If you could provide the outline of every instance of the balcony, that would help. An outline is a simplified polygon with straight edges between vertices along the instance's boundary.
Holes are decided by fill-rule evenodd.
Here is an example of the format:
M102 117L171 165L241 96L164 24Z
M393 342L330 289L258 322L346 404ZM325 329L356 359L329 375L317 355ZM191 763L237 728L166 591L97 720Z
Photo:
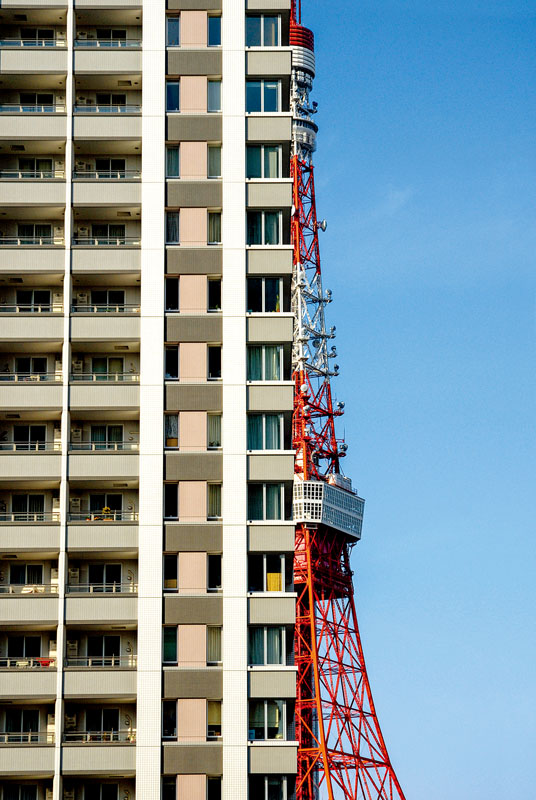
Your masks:
M22 595L45 594L58 594L58 584L0 584L0 595Z
M138 178L112 178L106 179L101 177L87 178L87 172L85 177L78 177L73 184L73 205L80 207L96 207L100 206L107 207L111 205L139 206L141 202L141 186ZM115 239L112 244L119 240Z
M90 523L101 522L107 523L114 522L138 522L138 512L134 511L124 511L111 511L101 512L87 511L83 512L69 513L68 520L72 522L86 522Z
M102 744L115 743L119 743L134 744L136 740L136 732L134 728L129 730L109 731L66 731L63 736L64 743L77 743L81 744L94 743Z
M5 343L12 342L63 342L63 316L57 312L17 311L13 313L5 312L5 307L2 307L1 317L2 333L2 339ZM3 374L0 378L2 381Z
M141 73L141 42L134 40L109 40L103 41L95 40L75 41L74 68L77 75L126 74L132 75Z
M76 114L91 115L137 115L141 114L141 104L129 104L125 103L117 104L94 104L75 104L72 111ZM4 106L0 105L0 112Z
M86 584L66 585L66 591L67 594L124 594L137 594L138 588L137 583L129 582L131 583L104 583L100 584L90 583Z
M139 140L141 136L141 105L134 104L121 106L95 106L79 105L75 106L75 112L73 122L74 140L111 140L132 139Z
M55 657L29 658L0 658L0 699L20 700L29 698L53 700L56 695L56 673L57 663Z
M0 773L4 776L10 776L17 777L26 775L30 776L35 774L48 775L54 775L54 735L50 733L33 733L32 736L38 737L38 741L24 742L14 742L6 741L7 734L0 734ZM26 732L22 736L29 737Z
M38 743L53 744L54 742L54 733L50 731L45 732L35 731L24 731L22 732L0 732L0 745L5 744L14 744L29 745Z
M70 554L93 552L100 555L104 553L123 554L136 554L138 546L138 535L137 514L134 519L123 519L114 521L91 519L87 520L88 513L80 514L83 519L69 520L68 533L68 546ZM90 538L88 536L87 525L92 525ZM0 528L0 549L2 549L2 531Z
M65 204L65 184L64 179L58 179L51 176L47 178L38 174L34 178L30 178L28 173L19 173L19 177L9 177L6 173L15 173L16 171L3 170L0 174L0 203L5 206L13 206L36 205L59 207Z
M65 602L66 612L66 622L71 625L78 624L94 624L96 620L104 624L134 624L137 620L137 596L133 594L92 593L78 596L68 594Z
M0 113L5 114L65 114L66 112L65 103L57 104L54 102L42 104L36 103L26 103L22 104L18 103L0 103Z
M28 450L24 452L19 452L19 443L2 443L0 445L0 473L2 480L21 481L26 480L55 481L59 482L61 473L61 456L53 442L35 443L44 445L48 450ZM11 449L6 451L6 444Z
M134 247L140 248L141 243L140 237L129 237L125 236L121 237L91 237L76 237L72 239L72 245L75 247L101 247L103 248Z
M0 373L0 405L4 411L39 410L62 410L62 373Z
M134 730L114 732L72 732L73 740L64 740L63 749L62 771L64 775L75 775L86 774L94 776L103 775L110 777L116 775L129 776L134 774L136 763L135 734ZM111 737L119 736L119 740L113 741ZM74 741L74 735L79 738Z
M139 473L139 464L138 453L130 452L119 449L115 450L100 450L96 448L82 452L69 454L68 468L69 478L73 480L137 480ZM133 512L113 512L119 515L118 519L122 521L131 521L124 516ZM130 445L133 443L124 443Z
M89 171L84 170L80 171L73 171L73 180L94 181L135 181L141 179L141 170L125 170ZM2 173L0 173L0 177L2 177Z
M0 593L0 605L3 624L13 624L52 625L57 625L58 613L58 586L49 586L41 584L34 586L22 586L2 585Z
M7 247L64 247L64 240L63 235L59 236L0 236L0 246Z
M0 45L2 50L1 59L1 70L3 75L33 75L37 73L56 74L61 75L67 73L67 56L66 43L54 40L10 40L2 39Z
M36 104L31 105L11 103L1 103L0 108L0 113L2 120L0 139L9 141L42 140L66 140L66 112L65 105L56 103L40 105ZM19 55L27 55L24 50ZM31 117L31 125L28 118Z

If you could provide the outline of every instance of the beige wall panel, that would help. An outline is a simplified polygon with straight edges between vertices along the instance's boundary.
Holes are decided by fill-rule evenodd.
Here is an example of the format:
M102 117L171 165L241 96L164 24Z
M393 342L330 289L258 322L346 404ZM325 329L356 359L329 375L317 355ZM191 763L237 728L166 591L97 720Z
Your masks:
M48 206L65 206L65 181L58 181L48 180L32 181L27 180L21 181L14 180L10 181L3 180L0 185L0 205L5 206L22 206L26 204ZM43 217L47 211L43 209ZM26 55L28 51L22 51Z
M205 625L178 625L178 666L183 667L191 667L206 668L206 647L207 633ZM194 696L199 697L199 695Z
M117 51L100 48L93 50L74 49L74 69L79 74L126 73L132 74L141 73L141 48L137 50L133 48L121 49Z
M24 670L2 671L0 686L0 700L28 700L34 697L38 702L41 701L55 699L56 691L56 683L57 677L55 669L42 669L36 673L29 670Z
M41 524L25 525L19 523L15 525L9 524L4 524L0 525L0 552L9 552L18 551L23 552L29 550L36 551L48 551L57 552L59 548L59 525Z
M260 671L253 670L249 672L249 698L295 698L296 694L296 672L293 670L275 670L271 671L259 670Z
M166 258L166 274L194 274L221 275L222 271L222 252L221 248L215 247L205 247L181 249L180 247L176 248L168 247Z
M290 385L286 385L276 386L272 385L267 387L255 386L249 386L247 389L249 411L291 411L293 408L293 395L294 387Z
M206 741L207 728L206 711L207 705L205 699L179 699L177 702L177 741L192 743Z
M207 161L208 157L207 148L207 143L203 141L186 142L186 141L181 143L180 150L180 171L181 179L188 180L201 180L207 178ZM205 19L205 27L206 25L206 15L204 15ZM181 20L185 17L182 14Z
M112 385L103 383L99 385L94 384L88 385L73 385L70 389L70 398L71 408L82 410L100 410L104 407L112 407L116 410L123 409L127 410L139 408L139 388L136 384Z
M180 241L182 246L189 247L198 247L207 243L207 212L206 208L183 208L180 213Z
M180 46L185 49L194 48L205 48L207 45L207 28L208 24L206 11L199 10L185 10L181 13L180 22Z
M73 182L72 186L73 206L91 206L95 207L102 206L106 207L112 204L139 205L141 201L141 182L127 181L88 181L78 180Z
M185 773L200 773L206 775L217 775L222 774L223 768L222 749L221 745L207 743L201 746L163 745L163 771L165 775L173 775ZM207 4L207 0L201 1Z
M255 774L284 774L291 775L296 773L297 769L297 746L287 745L277 746L254 746L249 749L249 756L250 760L249 769L250 773Z
M294 551L295 529L293 525L248 525L248 546L249 552L280 552L278 553L290 552Z
M207 278L203 275L185 275L180 278L179 304L181 314L202 314L206 313L207 307Z
M187 75L181 78L180 85L180 103L181 113L205 113L207 110L207 80L205 76L194 75Z
M31 384L17 383L0 385L0 407L5 411L13 410L18 411L28 409L40 409L44 410L61 409L62 405L62 391L61 382L40 383Z
M12 115L2 114L2 125L0 129L0 139L35 139L39 140L44 139L65 140L66 134L66 115L58 113L43 115L17 113ZM6 8L6 4L2 1L2 8ZM25 56L27 51L23 51Z
M118 775L133 774L135 769L136 755L136 749L134 745L116 747L114 744L108 746L104 745L97 747L85 747L64 745L62 749L62 771L64 775L82 774L87 775Z
M62 328L63 322L62 315L46 315L42 316L35 314L29 316L25 316L18 314L2 314L0 334L3 342L16 341L33 341L37 339L47 341L60 341L62 338Z
M2 598L1 614L2 624L8 624L38 623L43 624L48 623L57 624L58 608L58 601L57 597L36 596L24 595L7 595Z
M206 481L179 481L179 519L185 522L201 522L206 521L207 513L207 486Z
M273 117L267 116L257 117L251 116L246 119L246 136L248 141L253 142L262 142L266 141L273 142L279 142L290 141L291 137L291 116L278 115Z
M75 114L73 118L73 135L75 139L95 139L99 140L106 139L141 139L141 114L129 114L112 115L93 115Z
M67 548L71 553L81 551L97 552L108 551L132 551L138 548L138 523L119 523L109 524L92 522L91 527L91 537L88 539L88 528L86 523L77 524L69 523L67 530Z
M246 72L248 76L265 76L272 77L277 76L290 75L291 69L291 52L288 50L266 50L266 52L254 51L246 52Z
M132 247L97 248L93 247L77 247L72 250L72 268L73 274L81 273L112 274L117 274L140 271L140 250Z
M206 800L206 776L201 774L179 774L177 777L177 800Z
M51 479L59 481L61 472L61 456L50 453L44 453L40 455L9 453L0 453L0 481L10 480L15 481L41 478L41 480Z
M166 454L165 459L165 476L167 480L194 481L192 482L205 481L222 481L223 473L222 456L221 452L189 453L171 452Z
M251 182L246 185L247 205L252 208L277 208L290 207L292 204L292 185L290 181L285 182L284 181L271 183Z
M179 363L180 361L179 373L180 381L186 383L198 383L207 381L207 349L205 343L182 343L179 348Z
M115 315L95 314L87 316L81 313L73 316L71 320L71 339L76 342L101 341L107 342L112 339L119 339L123 342L140 340L140 321L139 316L119 314Z
M207 586L207 557L205 552L186 552L179 553L178 560L179 564L178 573L178 578L179 594L193 595L194 594L205 594Z
M101 453L95 452L84 454L68 454L68 478L73 479L100 479L113 478L134 479L138 477L139 471L139 455L130 455L118 452L109 453L105 455Z
M179 413L179 443L181 452L188 452L205 451L207 446L207 413L203 411L199 412L190 412L188 411Z
M251 343L276 343L291 342L293 337L293 317L280 314L273 314L273 315L261 317L251 317L247 319L247 341Z
M296 600L294 596L287 597L265 598L258 597L249 599L249 624L295 624L295 612Z
M0 273L4 271L11 273L22 273L26 276L47 272L56 273L62 273L64 268L65 252L63 247L47 247L38 246L34 247L15 248L5 247L0 248Z
M89 596L84 597L68 596L65 602L66 609L65 616L67 623L91 623L98 619L104 623L109 622L137 622L137 598L116 595L112 598L93 594Z
M119 669L115 668L110 670L101 669L89 670L73 670L67 669L64 674L64 697L72 699L77 698L89 698L93 699L125 697L136 698L137 678L136 670Z
M222 546L222 528L221 524L211 523L199 524L165 523L165 543L164 548L167 552L192 551L204 550L206 552L221 552Z
M251 11L286 11L291 9L291 0L246 0L246 10Z
M54 772L54 744L47 746L33 746L23 745L19 747L13 746L4 747L0 748L0 773L3 776L22 776L41 775L52 776Z
M252 455L248 456L248 480L263 481L292 480L294 475L294 454L282 455Z
M292 248L270 250L266 248L263 249L252 249L247 251L247 273L251 275L283 275L292 273Z

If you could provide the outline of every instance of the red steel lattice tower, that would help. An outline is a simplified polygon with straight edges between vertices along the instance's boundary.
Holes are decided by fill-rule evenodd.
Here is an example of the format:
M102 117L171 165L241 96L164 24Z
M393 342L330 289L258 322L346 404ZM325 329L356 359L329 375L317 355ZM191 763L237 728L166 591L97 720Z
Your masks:
M336 438L335 418L343 413L344 404L332 402L330 379L338 374L338 366L330 361L337 356L335 346L327 347L336 330L325 328L324 308L331 300L331 293L322 289L318 235L319 228L325 230L325 223L317 221L312 157L317 129L313 117L317 107L309 98L315 72L313 33L301 25L301 11L293 0L290 31L292 54L291 109L293 113L293 135L290 172L293 180L293 207L291 217L293 255L292 308L294 313L293 374L295 389L293 424L293 446L295 450L294 508L295 534L294 580L298 597L295 642L295 663L297 667L296 736L299 743L295 800L405 800L392 766L379 725L370 688L356 617L350 561L350 550L360 537L364 502L352 489L350 480L341 474L339 463L346 451L346 444Z

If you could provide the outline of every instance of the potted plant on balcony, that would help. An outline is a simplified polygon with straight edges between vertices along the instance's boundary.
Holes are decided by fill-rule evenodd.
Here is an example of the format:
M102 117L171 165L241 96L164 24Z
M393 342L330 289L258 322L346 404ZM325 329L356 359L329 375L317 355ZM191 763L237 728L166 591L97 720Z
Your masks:
M102 510L103 518L102 516L103 521L112 521L114 520L114 516L110 508L111 507L105 506Z

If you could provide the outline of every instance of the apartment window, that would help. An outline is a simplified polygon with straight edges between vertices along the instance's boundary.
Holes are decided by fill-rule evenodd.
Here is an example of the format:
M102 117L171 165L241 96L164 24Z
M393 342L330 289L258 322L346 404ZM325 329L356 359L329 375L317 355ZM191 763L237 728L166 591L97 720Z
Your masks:
M8 637L8 643L7 652L8 658L39 658L41 655L41 636L36 636L14 635Z
M221 244L221 212L208 212L208 244Z
M47 241L52 241L52 228L51 224L35 223L19 223L17 227L18 234L18 238L22 240L21 244L30 243L28 244L37 243L44 240Z
M169 414L165 416L165 446L171 448L177 448L179 444L179 419L177 414Z
M180 111L180 85L179 81L166 81L166 110L169 112L176 112Z
M178 588L178 559L176 554L171 555L164 555L163 572L163 584L164 592L176 592Z
M269 47L274 47L280 44L280 16L258 15L246 16L246 47L258 47L262 46Z
M212 279L208 278L208 311L211 312L221 311L221 278L216 278Z
M162 735L164 739L175 739L177 736L177 705L176 701L163 701L162 718Z
M221 800L221 777L211 777L207 776L207 800Z
M124 41L126 40L126 29L117 29L107 28L105 29L97 29L97 40L101 42L106 41L115 41L119 40Z
M283 373L283 347L280 345L253 345L247 347L247 381L280 381Z
M221 345L208 345L208 380L221 380Z
M178 146L166 146L166 177L171 178L180 178L180 164L179 155L180 151Z
M207 665L217 665L221 663L222 659L222 626L207 626Z
M207 89L207 112L221 112L221 80L208 80Z
M282 215L280 211L247 211L247 245L280 245L282 238Z
M34 784L24 784L22 785L5 783L3 789L3 800L37 800L38 796L38 787Z
M166 42L167 46L180 46L180 16L171 16L166 18Z
M165 311L179 311L179 278L175 277L169 277L165 279Z
M94 306L96 311L106 311L110 310L115 311L123 310L125 303L125 294L124 290L112 289L91 290L91 305Z
M124 93L96 92L96 105L99 106L110 108L114 106L125 106L126 104L127 95Z
M48 178L54 177L53 168L53 163L52 159L44 158L27 158L19 158L19 171L27 174L22 177L29 177L35 175L39 177Z
M207 554L207 590L210 592L217 592L222 590L222 558L221 554Z
M38 494L13 494L11 500L12 513L15 521L34 520L38 521L44 519L45 499L44 495Z
M101 380L105 381L109 379L115 380L118 376L122 376L124 372L124 360L122 357L112 356L99 356L97 357L92 357L92 373L95 377L97 381Z
M221 711L221 701L207 700L207 739L214 739L222 737Z
M46 425L15 425L13 428L13 439L16 450L44 450L46 445Z
M279 520L283 519L284 498L284 487L283 483L268 483L260 484L250 483L248 486L248 520Z
M43 111L54 111L54 94L51 92L19 92L20 105L24 107L23 110L33 111L36 106L40 108Z
M282 148L278 145L248 145L246 149L246 156L247 178L250 179L254 178L273 179L281 178L282 170Z
M222 444L221 430L222 416L221 414L207 414L207 449L217 449L221 448Z
M208 486L208 496L207 515L208 519L221 519L221 491L222 489L221 484L209 483Z
M121 564L114 564L106 563L104 564L90 564L88 567L88 583L92 588L92 592L114 592L117 587L121 587L121 581L122 569Z
M283 554L250 554L248 557L248 591L253 592L273 592L292 591L293 585L292 575L293 561L291 556L287 557Z
M47 357L17 357L15 360L15 372L19 375L31 375L46 374L47 370Z
M209 16L208 21L207 42L209 47L221 46L221 17L217 16Z
M247 420L247 450L278 450L283 449L283 436L284 430L283 426L284 422L282 414L249 414Z
M248 313L275 313L282 311L283 283L283 278L247 278L247 309Z
M43 564L36 564L30 563L28 564L10 564L10 574L9 583L13 585L34 585L43 584Z
M97 635L95 636L88 636L87 643L87 662L88 666L111 666L120 664L121 650L121 640L120 636L112 635ZM75 663L81 663L76 660Z
M103 244L109 243L116 244L125 244L126 227L125 224L117 223L99 223L97 224L92 224L92 238L96 240L101 240L100 243Z
M251 113L259 112L270 113L275 113L280 111L280 81L276 80L248 80L246 83L246 112Z
M177 663L177 626L165 626L163 629L163 664L172 664Z
M272 740L277 739L282 740L286 738L286 702L283 700L272 700L253 700L249 702L248 727L248 739L253 740Z
M165 346L165 380L175 380L179 378L178 371L179 364L178 357L178 346L176 345Z
M17 708L8 708L5 712L5 730L8 735L4 740L8 743L12 743L34 741L38 741L38 735L34 737L30 735L33 732L38 733L39 729L39 712L37 709Z
M123 496L120 494L99 493L90 495L89 500L89 509L92 514L103 514L103 517L107 516L103 509L110 511L109 516L113 519L121 519L122 515L122 508Z
M167 519L178 519L178 488L177 484L164 484L164 517Z
M221 145L208 145L208 153L207 176L209 178L221 178Z
M162 785L162 800L177 800L177 785L176 778L163 778Z
M260 775L250 775L248 781L248 794L249 800L292 800L294 797L294 790L295 782L293 778L285 776L271 775L264 776Z
M90 434L92 447L93 450L104 450L111 449L118 450L122 449L123 441L123 425L92 425Z
M180 241L179 236L179 212L175 212L168 211L166 214L166 244L179 244Z
M286 661L286 630L284 626L265 626L263 627L250 627L248 630L248 665L285 665Z

